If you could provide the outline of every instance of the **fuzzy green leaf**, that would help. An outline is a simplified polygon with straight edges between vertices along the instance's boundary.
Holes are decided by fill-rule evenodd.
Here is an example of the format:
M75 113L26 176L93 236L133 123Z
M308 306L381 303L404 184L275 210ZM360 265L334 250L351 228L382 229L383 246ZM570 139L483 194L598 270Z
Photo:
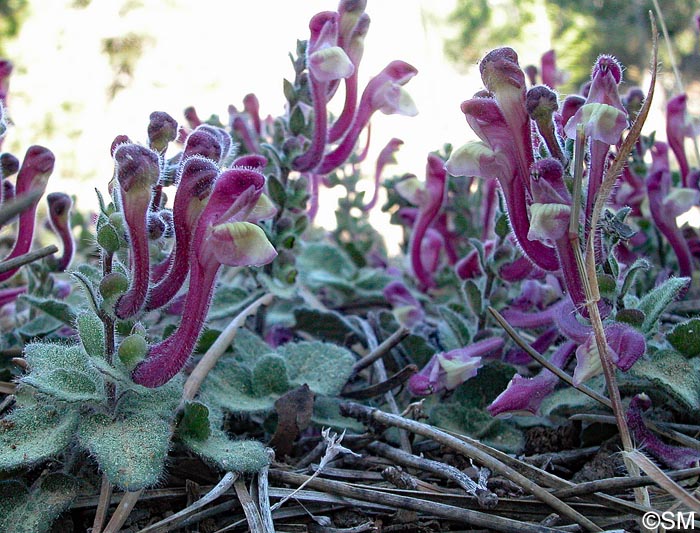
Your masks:
M70 402L101 402L106 400L103 379L99 374L94 373L90 374L75 370L68 370L61 367L51 371L39 374L32 373L22 378L21 382L35 388L40 392L61 401Z
M71 305L64 301L47 298L40 298L28 295L22 295L20 298L36 308L39 309L48 315L70 326L74 325L76 317L76 309Z
M76 413L71 410L58 411L54 408L37 404L18 407L0 421L0 470L6 470L33 465L61 453L70 443L77 427L78 418Z
M293 387L307 384L314 393L331 396L339 394L352 373L352 368L355 362L355 357L346 349L336 345L316 341L312 342L287 343L278 349L278 353L286 359L290 382Z
M214 406L233 412L255 412L272 410L277 396L271 395L257 397L253 391L252 371L248 368L229 359L221 359L202 386L201 392Z
M185 435L187 438L202 441L208 439L211 433L209 417L209 410L207 406L199 402L186 402L182 418L178 424L178 431L180 435Z
M253 391L256 396L265 396L271 394L276 394L281 395L288 391L290 387L286 363L282 357L272 354L268 354L263 356L258 360L253 369L252 378Z
M44 394L50 395L58 400L68 402L91 401L105 401L104 379L91 363L90 358L81 346L67 346L58 344L42 343L28 344L24 351L25 357L30 369L30 373L21 379L20 383L25 383L35 388Z
M666 338L674 348L687 357L692 357L700 355L700 319L695 318L675 326L672 331L667 334Z
M76 319L76 323L82 345L87 353L93 357L104 357L105 350L104 333L104 327L102 322L94 312L81 312Z
M240 329L237 333L234 342L235 358L243 363L251 366L264 355L274 352L274 349L270 347L267 343L255 334L248 330L244 329Z
M63 512L68 509L78 494L79 485L76 479L62 473L54 473L45 476L37 482L35 487L30 491L20 482L13 480L0 482L0 530L4 533L45 533L49 531L54 520Z
M642 331L646 333L650 332L657 322L659 318L666 308L690 282L690 278L675 278L673 277L666 280L663 284L646 294L640 301L637 308L645 314L645 319L642 325Z
M337 312L333 311L323 311L307 308L294 309L294 315L297 329L308 332L321 339L342 344L359 341L363 338L358 330L349 319Z
M631 387L645 392L657 403L659 392L663 398L659 403L667 403L670 399L681 409L696 414L700 409L700 376L687 359L674 350L660 350L648 358L644 357L637 361L628 373Z
M317 285L315 282L317 274L323 272L330 275L334 278L341 280L346 280L354 278L357 272L357 268L349 257L345 252L338 248L329 244L321 243L312 243L305 245L296 261L298 269L301 273L302 280L311 288L319 288L323 285Z
M170 424L158 416L144 414L116 420L102 414L95 414L82 418L79 429L79 438L81 443L96 459L101 469L113 484L126 491L133 491L156 484L162 477L170 441Z
M248 440L234 441L230 440L222 430L214 430L206 440L193 439L189 434L181 436L182 442L192 451L206 460L211 461L223 470L231 472L248 473L256 473L269 464L270 460L265 448L260 442Z
M430 416L431 423L454 432L467 435L479 440L485 444L508 453L520 453L524 444L523 433L506 421L492 417L487 413L480 409L466 406L460 403L437 404L431 411Z

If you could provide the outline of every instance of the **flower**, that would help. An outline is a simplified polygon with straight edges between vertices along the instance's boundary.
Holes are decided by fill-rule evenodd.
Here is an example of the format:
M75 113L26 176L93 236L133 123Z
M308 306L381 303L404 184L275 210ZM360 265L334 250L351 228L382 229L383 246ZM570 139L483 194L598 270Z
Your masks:
M531 378L526 378L517 374L512 378L507 387L487 408L492 416L519 414L537 414L543 400L554 391L559 380L557 376L547 369L542 369L537 375ZM558 368L562 368L566 365L572 354L575 347L573 342L568 341L560 346L552 355L551 363Z
M382 172L385 166L388 164L396 163L394 155L399 149L403 142L402 140L393 137L382 150L377 158L374 179L374 190L371 198L368 203L362 207L363 211L370 211L375 205L378 200L379 184Z
M132 377L136 383L152 388L163 385L175 376L185 365L193 351L207 315L218 272L222 264L230 266L258 266L266 264L273 260L277 253L260 227L251 222L255 217L255 209L264 187L265 178L259 171L251 169L233 168L219 175L206 206L199 217L191 243L189 288L185 298L184 307L188 314L188 320L182 320L174 333L156 345L151 346L146 357L132 372Z
M383 295L392 307L395 315L400 323L408 328L412 327L423 321L425 314L419 301L412 295L407 287L401 281L392 281L383 288Z
M131 282L129 290L116 301L115 310L117 317L123 319L133 316L139 312L145 302L148 291L150 264L147 222L148 211L151 203L153 186L157 184L160 174L160 157L153 151L145 147L132 143L118 145L114 152L115 173L119 187L119 197L127 228L130 247L130 260Z
M168 303L176 294L182 286L189 271L189 258L192 235L219 173L219 168L214 162L201 156L192 156L184 162L181 169L178 189L175 195L173 206L173 219L175 235L175 243L169 255L162 263L154 266L154 280L159 283L152 287L149 293L146 311L156 309Z
M386 114L401 114L414 117L417 113L415 105L410 97L403 87L417 72L415 68L407 63L398 60L392 62L369 81L361 97L359 105L351 126L342 141L336 149L325 155L321 163L314 171L319 174L327 174L346 161L355 145L361 132L367 125L374 112L379 110Z
M19 171L16 181L15 196L19 197L33 193L38 194L37 199L30 204L19 216L17 236L12 250L4 260L11 259L26 254L30 249L34 234L36 211L40 196L45 192L48 179L54 168L55 157L51 150L37 145L28 148ZM15 275L19 267L0 273L0 281L4 281Z
M56 262L55 267L57 271L65 271L70 264L74 254L75 245L70 225L70 213L72 205L72 201L71 197L64 193L60 192L49 193L47 199L49 210L49 218L52 228L61 239L63 247L63 252L61 258Z
M700 451L686 447L669 445L661 441L646 425L641 414L652 406L651 401L647 395L643 393L632 397L626 416L629 428L638 446L667 467L675 470L696 467L700 462Z
M408 382L409 391L416 396L423 396L438 393L447 390L452 390L472 377L476 376L478 370L482 365L482 357L497 353L502 349L504 342L502 338L492 337L474 343L466 347L446 352L435 354L421 371L411 377Z
M514 142L514 135L523 134L512 131L497 101L490 98L473 98L462 103L461 108L470 126L482 141L469 143L453 151L446 164L447 171L454 176L478 176L484 178L498 180L505 202L510 223L515 238L529 260L543 270L554 271L559 269L559 263L554 249L537 240L529 240L530 222L528 212L528 197L530 186L530 168L534 162L530 145L529 120L525 108L523 93L522 111L528 124L527 135L528 151L522 152L518 147L521 142Z

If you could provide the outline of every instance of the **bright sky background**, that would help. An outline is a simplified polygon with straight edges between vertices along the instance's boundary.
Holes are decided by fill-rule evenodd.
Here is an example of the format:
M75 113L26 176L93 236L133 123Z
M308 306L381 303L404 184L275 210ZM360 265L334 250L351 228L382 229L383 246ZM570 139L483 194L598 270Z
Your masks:
M5 147L20 156L31 143L49 146L57 155L57 168L48 189L79 193L79 209L95 208L94 186L104 191L113 170L108 148L116 134L126 134L136 141L145 142L148 117L153 110L164 110L180 121L184 107L194 105L203 119L215 112L225 119L228 103L240 106L244 94L255 92L261 103L261 113L276 116L285 112L281 78L293 76L287 53L295 49L297 38L308 39L308 21L315 12L337 8L336 0L231 0L138 0L118 1L94 0L85 8L73 8L74 0L39 0L28 5L32 12L23 25L18 39L6 46L16 68L10 84L9 110L16 126L9 132ZM406 85L420 112L416 118L374 115L372 144L367 169L370 174L376 154L392 136L405 141L398 155L398 165L387 172L412 172L423 178L427 153L448 141L460 145L471 137L458 105L481 87L478 72L461 73L443 57L443 41L449 30L441 21L454 8L455 0L369 0L367 10L372 20L360 69L361 84L392 60L400 58L414 65L420 73ZM102 51L102 40L132 32L149 35L143 55L138 62L133 82L110 101L106 92L113 75L107 57ZM528 53L521 51L522 63L534 62L550 46L546 40ZM332 220L333 201L321 204L320 221ZM48 123L54 135L44 133ZM342 89L335 100L341 103ZM548 32L537 32L545 39Z

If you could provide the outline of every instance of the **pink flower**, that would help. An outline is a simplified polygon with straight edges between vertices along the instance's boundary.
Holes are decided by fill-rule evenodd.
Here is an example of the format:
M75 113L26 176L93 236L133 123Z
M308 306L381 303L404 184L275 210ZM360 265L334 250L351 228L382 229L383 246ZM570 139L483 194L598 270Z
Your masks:
M435 354L421 371L410 378L408 384L409 391L416 396L424 396L438 393L448 390L452 390L477 374L478 370L482 365L482 357L499 353L505 343L502 338L492 337L472 344L467 347Z
M49 219L52 227L61 240L63 247L63 252L61 257L56 263L55 267L57 271L65 271L69 266L74 254L75 245L70 225L70 218L72 203L71 197L64 193L58 192L48 194L47 199L49 207Z

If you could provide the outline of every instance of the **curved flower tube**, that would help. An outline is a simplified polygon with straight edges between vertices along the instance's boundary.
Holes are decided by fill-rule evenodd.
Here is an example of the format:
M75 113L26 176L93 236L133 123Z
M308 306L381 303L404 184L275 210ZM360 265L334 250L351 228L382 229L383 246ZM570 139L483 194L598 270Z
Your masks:
M200 156L193 156L184 162L178 187L173 204L173 219L175 235L175 243L172 250L167 259L155 267L153 272L157 275L164 265L168 267L159 280L158 284L151 288L146 306L147 311L159 308L171 301L183 285L189 271L189 263L190 247L193 233L200 216L206 205L207 200L220 170L213 161Z
M547 369L542 369L537 375L531 378L526 378L516 374L511 380L507 387L487 408L488 412L493 416L508 416L516 414L537 414L544 399L554 391L559 381L558 377ZM558 368L565 367L572 355L576 346L573 342L569 341L564 343L552 354L551 363Z
M49 210L49 219L52 227L61 240L63 247L62 257L58 259L55 265L57 271L65 271L71 263L74 254L75 246L73 237L70 226L70 218L71 208L73 203L71 197L64 193L60 192L49 193L47 199Z
M466 347L446 352L435 354L421 371L411 377L408 382L408 390L415 396L424 396L438 393L448 390L452 390L477 374L478 370L482 365L482 358L498 353L502 350L504 343L503 339L499 337L492 337L471 344Z
M651 400L646 394L642 393L632 398L626 415L627 423L639 449L643 450L667 467L674 470L696 467L700 464L700 451L685 447L669 445L665 443L647 427L642 417L642 413L652 407Z
M321 162L328 138L327 95L329 82L350 76L354 70L354 66L343 49L337 45L338 33L338 14L334 12L321 12L314 16L309 24L311 35L307 48L307 56L306 60L309 74L309 83L314 113L314 130L310 145L305 153L295 158L292 165L295 170L302 172L313 171Z
M399 149L403 142L402 140L393 137L382 150L377 158L374 179L374 190L371 198L368 203L362 207L362 211L369 211L375 206L378 200L379 185L382 172L385 166L396 162L394 155Z
M358 16L354 15L358 10L348 11L346 6L353 4L361 5L363 2L350 1L341 2L340 17L340 29L338 39L338 45L344 49L354 66L354 72L349 76L345 78L345 101L343 109L337 119L329 130L328 141L332 143L338 141L348 129L352 123L357 104L358 78L359 65L364 51L364 40L369 28L370 18L364 11ZM350 25L354 20L355 24L347 38L345 36L344 25ZM352 12L352 17L347 15Z
M618 86L622 78L622 69L619 63L611 56L601 54L593 68L590 88L585 102L565 125L564 130L569 138L575 139L577 124L583 124L586 137L590 138L590 163L588 171L588 184L585 211L585 220L589 221L597 194L602 182L610 146L619 143L622 133L627 125L627 113L621 101L618 90Z
M246 95L243 99L244 111L249 115L252 122L255 133L260 136L262 132L262 126L259 112L260 110L259 100L255 94L251 93Z
M54 154L46 148L34 144L28 149L22 162L16 181L15 196L19 197L34 191L41 191L41 195L45 191L48 179L53 170L55 159ZM29 252L33 238L36 214L39 198L19 215L17 236L12 250L4 260L11 259ZM0 281L4 281L10 278L18 271L19 267L0 274Z
M670 99L667 103L666 111L667 113L666 130L667 140L669 145L675 156L679 166L683 187L688 187L688 176L690 169L685 151L685 136L693 136L692 128L690 128L687 122L687 93L681 93Z
M498 180L505 201L510 224L517 242L531 262L545 271L555 271L560 267L554 249L537 240L529 240L530 222L528 212L528 194L531 162L520 160L513 141L513 134L495 100L487 98L475 98L462 103L461 108L474 132L481 138L482 142L473 142L454 150L446 165L447 171L454 176L476 176ZM526 167L527 176L521 176L519 170ZM530 158L533 157L529 148Z
M118 318L123 319L133 316L140 311L147 297L150 272L150 264L147 219L149 207L151 203L153 186L158 182L160 171L160 158L154 151L136 144L121 144L115 149L114 156L116 167L115 172L120 191L121 204L127 228L130 247L130 261L131 281L128 291L117 300L114 311Z
M411 328L423 321L425 314L421 305L417 299L412 295L407 287L401 281L392 281L383 288L383 295L392 307L393 311L399 322L407 328Z
M386 114L400 114L408 116L415 116L417 112L415 105L410 97L402 87L418 72L415 68L407 63L398 60L392 62L377 75L369 81L361 97L357 112L349 129L343 140L336 149L325 155L320 165L314 171L319 174L327 174L344 163L350 155L361 132L365 127L375 111L381 111Z
M421 247L429 227L438 215L443 203L445 192L447 175L445 170L443 161L438 157L431 154L428 158L426 173L425 193L422 198L417 219L413 227L409 246L411 258L411 265L414 273L421 287L425 289L434 287L435 283L423 260Z
M692 256L689 245L682 232L677 226L676 217L684 212L692 205L697 204L700 200L700 192L684 188L671 191L671 174L668 159L668 147L663 143L657 141L652 149L653 162L646 180L647 194L649 201L649 209L656 226L668 241L676 256L679 267L679 274L684 277L691 277L693 269ZM683 202L678 201L683 193L686 198Z
M236 168L221 173L215 184L206 207L200 216L193 238L190 257L190 277L189 288L183 304L189 319L181 321L175 332L169 337L150 348L145 360L138 364L132 373L132 378L136 383L153 388L166 383L182 370L193 351L207 315L220 265L239 266L259 266L269 263L277 254L260 227L248 221L252 215L262 192L265 181L264 176L255 170Z

